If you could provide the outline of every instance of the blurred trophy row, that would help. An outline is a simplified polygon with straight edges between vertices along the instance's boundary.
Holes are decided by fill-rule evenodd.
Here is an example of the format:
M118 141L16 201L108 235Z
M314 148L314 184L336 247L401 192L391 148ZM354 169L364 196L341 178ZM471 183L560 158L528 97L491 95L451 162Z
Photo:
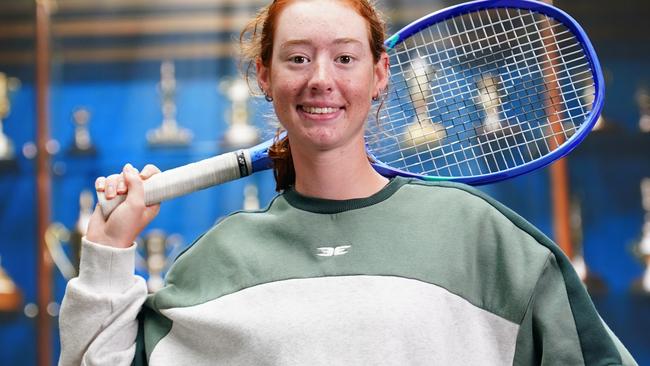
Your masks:
M160 81L158 85L161 101L162 123L157 127L146 132L146 141L150 147L182 147L189 146L192 142L194 135L190 129L180 126L176 118L176 100L177 81L175 75L175 67L172 61L167 60L161 63L160 72ZM218 89L228 98L231 107L226 119L229 125L219 146L225 149L233 149L252 146L260 141L260 134L257 128L250 123L249 114L249 103L250 95L247 82L241 78L237 77L219 83ZM20 86L19 80L0 72L0 163L4 166L15 162L16 156L14 143L10 137L5 134L3 128L5 120L9 117L11 109L11 96ZM96 147L92 140L90 132L91 116L89 110L84 107L80 107L72 112L72 120L74 124L74 133L72 145L67 149L72 155L90 155L98 153ZM28 143L23 146L23 155L30 159L35 156L34 143ZM59 152L58 143L54 142L50 153Z
M45 242L53 262L62 276L68 280L78 275L81 252L81 238L85 235L91 215L95 206L95 191L83 190L78 195L78 212L75 227L69 228L58 222L52 223L45 232ZM164 60L160 66L160 80L157 86L160 97L162 121L158 127L148 130L145 137L148 146L155 149L177 149L191 146L195 133L178 123L176 116L177 107L176 102L177 84L174 61ZM136 272L146 278L148 287L151 292L158 290L164 285L163 277L174 260L188 244L179 233L167 233L158 227L146 231L143 236L137 239ZM221 81L216 88L228 99L229 108L225 117L228 125L216 147L223 150L230 150L252 146L260 142L260 132L250 121L250 93L248 83L243 79L239 77ZM0 72L0 172L17 169L16 148L11 138L3 130L4 123L10 115L12 94L20 88L20 81ZM71 112L74 131L71 144L66 150L69 155L92 158L101 153L101 147L94 143L90 128L92 116L88 108L80 107ZM23 293L3 267L0 259L0 311L9 313L22 312L30 318L37 317L38 306L32 303L24 304ZM259 209L258 187L253 183L246 183L243 189L240 208L247 210ZM23 157L33 159L36 155L35 143L29 142L22 146ZM61 150L58 142L52 140L46 150L52 156ZM52 302L46 311L53 316L58 314L58 303ZM56 174L56 165L52 169Z

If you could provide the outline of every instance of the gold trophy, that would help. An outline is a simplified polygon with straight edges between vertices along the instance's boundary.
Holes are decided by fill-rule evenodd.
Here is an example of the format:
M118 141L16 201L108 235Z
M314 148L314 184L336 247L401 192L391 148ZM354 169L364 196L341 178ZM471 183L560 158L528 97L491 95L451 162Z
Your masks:
M20 310L21 305L23 301L23 297L22 293L15 283L2 266L0 261L0 312L15 312Z
M446 135L446 131L442 125L431 120L429 116L429 106L436 102L432 90L431 83L435 78L436 70L427 62L419 58L414 58L410 69L405 73L405 77L414 109L416 115L412 122L407 125L402 136L403 143L409 147L418 148L418 146L428 145L427 150L434 146L439 146Z
M641 182L641 187L642 205L645 213L644 218L644 223L642 227L642 235L640 240L635 249L638 256L641 260L642 264L645 268L642 277L633 283L632 287L632 291L636 293L640 293L644 295L650 296L650 178L643 178Z
M75 126L74 133L73 143L69 150L72 155L92 155L96 153L96 150L92 142L88 126L90 121L90 112L84 108L78 108L73 113L73 122Z
M3 121L10 115L11 105L9 97L11 92L17 90L21 83L15 78L10 78L4 73L0 72L0 166L11 165L15 162L15 156L14 145L10 138L3 133Z
M231 103L231 107L226 117L230 127L225 132L221 142L222 148L228 150L249 147L260 142L260 136L258 130L250 124L250 120L248 110L248 101L250 97L248 86L245 80L240 78L236 78L231 80L223 81L219 84L219 88L227 97Z
M644 133L650 132L650 92L646 86L642 86L637 90L636 97L637 104L639 108L640 119L638 123L640 131Z
M193 135L190 130L179 127L176 118L176 107L175 100L176 88L175 67L173 62L169 61L164 61L161 65L161 80L159 86L162 99L162 108L163 120L161 126L147 132L147 140L150 146L157 147L181 147L189 145L193 137Z

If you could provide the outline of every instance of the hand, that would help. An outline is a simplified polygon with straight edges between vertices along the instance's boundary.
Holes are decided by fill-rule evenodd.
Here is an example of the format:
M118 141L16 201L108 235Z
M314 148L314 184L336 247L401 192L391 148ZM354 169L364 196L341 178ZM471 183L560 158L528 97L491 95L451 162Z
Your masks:
M108 177L98 177L95 183L96 190L104 193L107 200L113 199L118 195L128 194L125 200L115 208L106 221L103 216L99 205L96 206L89 223L86 237L89 241L118 248L126 248L131 246L141 231L155 218L159 211L160 205L145 206L144 197L143 181L160 172L158 168L150 164L145 166L140 173L129 164L125 164L121 174L114 174Z

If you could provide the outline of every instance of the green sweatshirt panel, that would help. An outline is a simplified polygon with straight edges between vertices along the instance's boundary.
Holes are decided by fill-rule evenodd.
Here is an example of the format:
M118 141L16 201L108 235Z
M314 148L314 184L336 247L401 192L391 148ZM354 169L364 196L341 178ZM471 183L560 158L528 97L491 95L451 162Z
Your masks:
M566 295L570 304L575 325L577 330L583 357L586 365L622 365L621 355L602 321L598 321L599 316L591 299L569 260L558 246L538 229L508 208L499 202L479 191L466 186L460 186L459 188L468 190L492 205L522 230L528 232L540 244L550 250L561 273L565 286ZM454 183L441 182L436 185L449 185Z
M361 274L398 276L416 279L438 285L466 299L475 305L516 323L522 320L534 284L543 267L548 250L534 243L530 234L519 229L484 200L459 189L459 185L407 184L378 202L352 210L329 214L325 214L296 209L282 196L275 200L265 213L238 213L225 219L178 259L167 278L167 286L156 294L152 304L159 309L196 305L245 288L263 283L288 279ZM346 255L324 257L316 255L322 247L333 248L351 245ZM399 183L406 179L396 178ZM334 201L332 207L341 202Z
M138 317L139 323L138 332L138 336L136 340L136 351L134 361L134 365L147 365L150 355L157 343L171 331L172 323L168 318L153 309L151 302L154 296L150 294Z
M529 365L533 364L550 365L584 365L580 342L561 274L554 257L549 254L547 264L537 284L526 314L519 329L516 351L514 361L514 365Z

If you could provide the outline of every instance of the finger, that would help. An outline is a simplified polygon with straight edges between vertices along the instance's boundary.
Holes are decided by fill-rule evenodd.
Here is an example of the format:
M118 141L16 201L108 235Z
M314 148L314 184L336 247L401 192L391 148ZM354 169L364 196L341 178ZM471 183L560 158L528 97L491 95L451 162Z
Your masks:
M117 194L126 194L127 192L127 187L125 183L124 176L121 174L117 182Z
M147 179L153 175L159 173L160 173L160 169L156 167L157 166L151 164L147 164L142 170L140 173L140 177L143 179Z
M105 188L104 192L107 199L111 199L115 197L117 194L117 190L118 182L120 178L121 174L115 174L108 176L105 180Z
M103 192L105 188L105 182L106 178L102 176L100 177L98 177L95 182L95 187L96 191L101 192Z
M127 200L132 199L130 200L141 198L143 201L144 197L144 191L142 183L142 180L139 175L137 170L130 164L125 165L122 175L124 175L126 186L130 193L127 197Z

